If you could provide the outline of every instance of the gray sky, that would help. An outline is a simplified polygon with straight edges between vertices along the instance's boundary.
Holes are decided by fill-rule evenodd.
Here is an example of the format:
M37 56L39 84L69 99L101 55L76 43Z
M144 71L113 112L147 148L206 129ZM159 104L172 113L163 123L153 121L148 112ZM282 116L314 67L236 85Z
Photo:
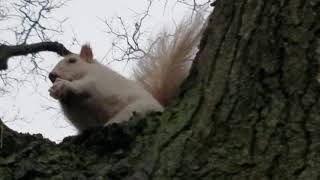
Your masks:
M6 86L6 89L11 92L4 96L0 96L0 116L6 123L9 127L20 132L37 133L41 133L43 136L55 141L59 141L63 138L70 135L75 134L75 130L64 118L56 101L49 97L48 90L51 85L44 77L31 72L27 67L31 67L28 59L24 59L20 64L20 58L15 58L9 62L10 68L9 76L16 78L24 78L27 82L18 85L12 82L12 86ZM95 58L99 60L103 59L110 50L113 37L105 32L106 28L101 19L106 19L110 20L116 15L123 17L124 21L127 22L128 27L133 27L136 15L135 12L143 12L147 6L147 0L128 0L106 1L97 0L85 1L81 1L71 0L67 5L56 11L56 18L61 19L67 17L68 19L63 26L64 33L53 38L64 44L74 52L78 52L80 47L76 44L72 45L72 38L76 37L80 44L89 42L93 49ZM174 29L174 24L180 21L182 17L192 13L189 7L176 4L169 0L165 10L163 1L154 1L150 16L143 25L143 29L154 35L165 27L170 29ZM46 71L50 71L60 58L56 55L51 53L41 53L40 66L45 69L40 74L47 75ZM105 62L109 67L130 78L130 65L125 62L111 62L112 58L110 52ZM0 33L0 39L14 43L13 34L7 33ZM4 84L0 82L0 87Z

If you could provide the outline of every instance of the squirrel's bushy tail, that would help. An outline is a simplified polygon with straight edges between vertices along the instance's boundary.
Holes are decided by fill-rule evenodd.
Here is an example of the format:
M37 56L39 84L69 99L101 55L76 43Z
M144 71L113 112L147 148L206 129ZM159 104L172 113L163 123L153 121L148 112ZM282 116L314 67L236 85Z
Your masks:
M151 45L148 53L143 59L138 62L137 67L133 70L135 79L139 82L163 105L167 105L170 99L175 96L180 86L185 79L187 77L201 37L204 26L204 20L201 14L197 14L192 18L185 18L176 28L174 33L170 34L165 30L159 34L157 39Z

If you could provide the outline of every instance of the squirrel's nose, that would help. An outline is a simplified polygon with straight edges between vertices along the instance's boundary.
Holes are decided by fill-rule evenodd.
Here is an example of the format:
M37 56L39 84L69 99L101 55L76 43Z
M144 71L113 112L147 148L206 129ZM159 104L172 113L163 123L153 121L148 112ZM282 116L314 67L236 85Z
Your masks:
M49 74L49 79L50 79L53 84L58 77L58 75L56 73L52 72L50 73Z

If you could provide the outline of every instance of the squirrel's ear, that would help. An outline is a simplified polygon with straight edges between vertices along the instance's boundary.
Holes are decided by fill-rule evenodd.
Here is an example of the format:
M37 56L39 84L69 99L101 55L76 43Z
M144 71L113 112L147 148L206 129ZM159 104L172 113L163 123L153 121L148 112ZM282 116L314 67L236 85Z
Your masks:
M93 61L93 55L92 50L90 46L91 45L86 44L82 46L81 49L80 53L80 57L90 63L94 62Z

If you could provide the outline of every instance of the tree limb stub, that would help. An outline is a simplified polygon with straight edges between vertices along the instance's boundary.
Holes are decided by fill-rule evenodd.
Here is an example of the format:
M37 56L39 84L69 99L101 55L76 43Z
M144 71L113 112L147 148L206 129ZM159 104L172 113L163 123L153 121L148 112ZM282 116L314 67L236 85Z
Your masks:
M63 46L65 45L58 42L42 42L38 43L29 44L17 45L11 45L13 46L8 45L0 44L0 70L5 70L9 67L7 63L9 58L16 56L20 56L30 54L39 53L37 52L47 51L54 52L60 55L60 56L64 56L73 53Z

